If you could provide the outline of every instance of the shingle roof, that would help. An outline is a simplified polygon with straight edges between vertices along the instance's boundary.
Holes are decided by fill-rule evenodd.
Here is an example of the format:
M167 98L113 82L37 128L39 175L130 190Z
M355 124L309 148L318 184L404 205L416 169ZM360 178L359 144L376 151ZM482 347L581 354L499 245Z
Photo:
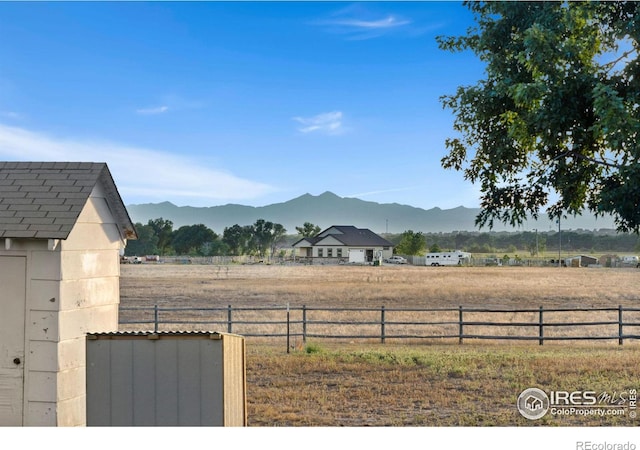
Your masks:
M341 242L345 245L358 246L393 246L393 244L375 233L368 229L363 229L352 226L332 226L317 236L321 236L330 235ZM330 233L332 229L338 230L340 233Z
M307 241L313 246L328 236L332 237L345 245L354 246L372 246L393 247L392 243L368 229L363 229L353 226L335 225L330 227L313 237L309 237L301 239L294 244L294 246L303 240Z
M23 238L66 239L76 222L94 187L100 182L103 187L108 205L118 224L123 238L135 239L137 235L106 164L90 162L0 162L0 238Z

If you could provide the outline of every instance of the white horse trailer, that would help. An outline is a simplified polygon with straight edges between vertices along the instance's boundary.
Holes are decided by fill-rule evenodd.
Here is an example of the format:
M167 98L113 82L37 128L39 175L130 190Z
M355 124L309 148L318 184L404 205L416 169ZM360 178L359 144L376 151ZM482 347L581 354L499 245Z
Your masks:
M459 266L469 264L471 259L471 253L455 250L457 251L445 252L437 252L427 253L425 256L425 265L430 266Z

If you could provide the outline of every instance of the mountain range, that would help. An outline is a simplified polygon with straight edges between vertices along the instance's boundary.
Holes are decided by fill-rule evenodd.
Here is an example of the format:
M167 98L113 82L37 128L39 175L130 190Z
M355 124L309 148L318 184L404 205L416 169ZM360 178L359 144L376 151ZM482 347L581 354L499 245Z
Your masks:
M220 234L228 227L235 225L250 225L261 219L282 224L289 234L296 234L295 228L309 222L324 229L334 225L351 225L361 228L367 228L377 233L401 233L408 230L419 231L426 233L462 231L530 231L536 229L542 232L558 230L558 223L554 220L549 220L545 213L541 214L538 220L530 220L520 227L515 228L508 225L498 224L491 230L487 228L479 229L475 224L475 218L481 212L479 208L460 207L449 209L432 208L427 210L397 203L377 203L354 198L343 198L329 191L317 196L306 194L288 201L259 207L231 204L208 207L177 206L169 202L140 204L133 204L126 206L133 222L146 224L150 220L160 218L172 221L175 229L185 225L203 224ZM596 218L587 213L581 216L563 219L560 224L562 230L580 230L615 229L614 220L609 217Z

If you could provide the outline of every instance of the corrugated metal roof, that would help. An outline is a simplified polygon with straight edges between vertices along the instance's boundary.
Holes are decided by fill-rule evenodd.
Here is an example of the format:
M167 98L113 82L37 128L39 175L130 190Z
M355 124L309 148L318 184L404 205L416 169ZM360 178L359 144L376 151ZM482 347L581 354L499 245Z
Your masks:
M76 222L94 187L100 182L103 186L109 207L119 225L122 235L128 239L135 239L137 235L112 178L106 163L84 162L0 162L0 238L21 238L66 239Z
M165 337L183 337L188 338L207 337L211 339L220 339L224 336L229 336L242 337L240 335L215 331L114 331L112 332L105 332L87 333L88 339L98 339L102 338L106 339L115 338L136 338L159 339Z

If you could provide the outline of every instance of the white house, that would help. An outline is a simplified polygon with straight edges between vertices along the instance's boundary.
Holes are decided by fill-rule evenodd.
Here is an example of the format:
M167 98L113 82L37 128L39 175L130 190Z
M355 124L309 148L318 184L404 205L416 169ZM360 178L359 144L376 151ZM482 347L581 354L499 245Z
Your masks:
M86 333L118 330L120 255L129 239L136 239L137 235L106 164L101 163L39 162L0 162L0 339L0 426L86 426Z
M303 238L293 244L298 256L317 262L334 262L338 261L361 262L373 262L374 260L387 258L393 255L393 244L370 230L357 228L353 226L343 226L333 225L315 236Z

